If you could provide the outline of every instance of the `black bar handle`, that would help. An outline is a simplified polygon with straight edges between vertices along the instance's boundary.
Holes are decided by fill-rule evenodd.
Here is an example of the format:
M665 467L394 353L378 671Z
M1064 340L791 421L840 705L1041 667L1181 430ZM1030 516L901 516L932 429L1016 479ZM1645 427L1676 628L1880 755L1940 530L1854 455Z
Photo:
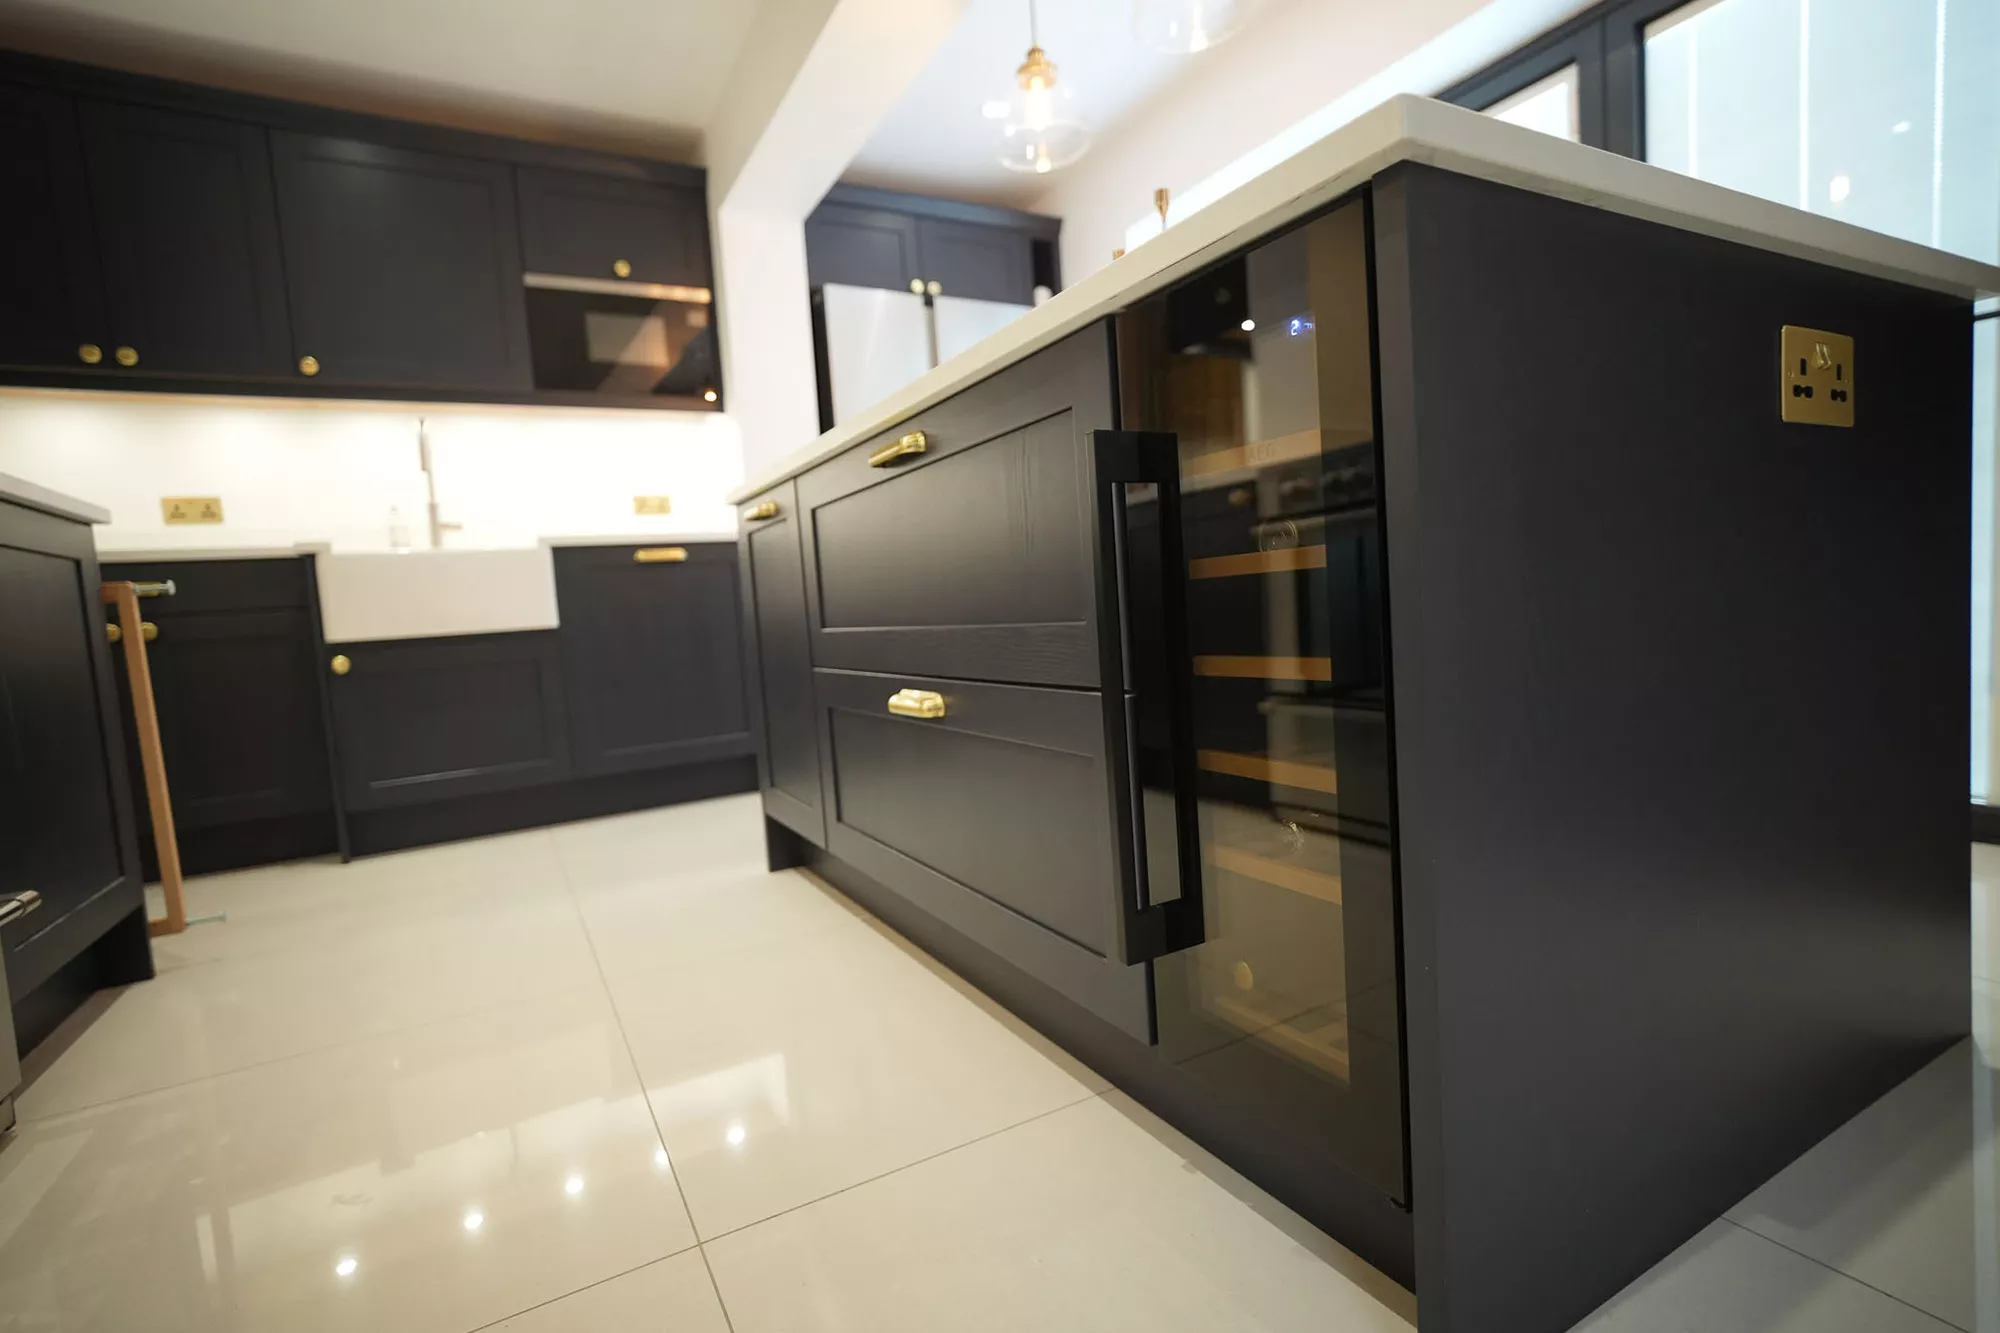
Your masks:
M1172 433L1098 430L1088 434L1093 480L1100 663L1112 802L1118 821L1118 948L1125 963L1142 963L1198 944L1204 939L1201 864L1195 793L1191 663L1188 645L1178 443ZM1131 486L1151 486L1135 509Z

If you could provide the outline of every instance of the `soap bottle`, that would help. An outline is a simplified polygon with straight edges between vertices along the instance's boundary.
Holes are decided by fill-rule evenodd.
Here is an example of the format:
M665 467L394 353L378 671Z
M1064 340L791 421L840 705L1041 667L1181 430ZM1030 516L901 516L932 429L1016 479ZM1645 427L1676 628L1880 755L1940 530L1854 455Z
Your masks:
M399 507L392 506L389 511L388 520L388 534L390 547L396 554L407 553L411 548L410 532L403 518Z

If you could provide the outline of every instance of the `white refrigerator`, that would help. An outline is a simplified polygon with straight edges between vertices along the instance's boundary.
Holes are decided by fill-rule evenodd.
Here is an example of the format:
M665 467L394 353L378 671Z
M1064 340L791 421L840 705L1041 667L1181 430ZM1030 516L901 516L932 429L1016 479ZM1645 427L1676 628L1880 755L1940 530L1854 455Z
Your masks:
M824 331L825 372L831 407L831 426L850 419L934 367L964 351L1028 311L1029 305L828 283L820 289Z

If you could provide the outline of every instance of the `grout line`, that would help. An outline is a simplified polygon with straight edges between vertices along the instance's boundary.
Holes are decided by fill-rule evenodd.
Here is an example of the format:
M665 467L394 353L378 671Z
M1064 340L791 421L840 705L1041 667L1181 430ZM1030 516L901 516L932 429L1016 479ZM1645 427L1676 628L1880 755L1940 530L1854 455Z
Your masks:
M465 1333L484 1333L521 1316L565 1300L570 1297L620 1279L688 1253L697 1247L691 1246L662 1257L646 1261L627 1269L587 1283L544 1300L500 1316L495 1319L465 1331Z
M671 1152L665 1144L665 1137L624 1026L622 1012L597 951L593 935L565 866L560 848L551 836L551 846L558 874L575 913L620 1037L640 1095L646 1106L649 1119L655 1126L656 1139L662 1151L667 1153L669 1174L674 1184L695 1243L694 1248L699 1252L713 1292L727 1329L733 1333L733 1323L705 1252L700 1249L700 1236Z
M1968 1329L1879 1287L1857 1276L1763 1233L1750 1226L1724 1214L1721 1220L1751 1235L1859 1285L1934 1321L1943 1329L1959 1329L1963 1333L1973 1333Z
M769 1215L702 1239L698 1242L703 1248L707 1245L884 1179L967 1148L995 1137L1094 1100L1101 1100L1105 1093L1087 1091L1082 1096L1005 1126L999 1127L962 1142L813 1198L785 1208Z

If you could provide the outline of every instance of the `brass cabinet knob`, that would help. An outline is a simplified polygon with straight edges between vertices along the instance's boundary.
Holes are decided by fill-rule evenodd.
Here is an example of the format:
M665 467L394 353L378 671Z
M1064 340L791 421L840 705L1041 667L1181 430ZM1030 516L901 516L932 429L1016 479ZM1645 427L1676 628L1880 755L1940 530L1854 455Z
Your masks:
M129 368L135 366L139 360L139 355L135 349L129 346L121 345L114 350L114 358L120 366Z
M352 664L350 658L343 654L337 654L330 660L330 668L333 674L343 676L350 672Z
M116 623L106 623L105 630L108 642L116 644L122 641L122 627Z
M316 376L320 369L320 364L314 356L306 355L299 359L298 367L301 374L309 377Z
M909 288L912 293L920 295L924 294L925 289L925 285L923 280L919 278L913 278L909 284Z
M925 284L925 289L930 296L936 296L941 295L943 290L940 282L936 280L930 280Z
M937 692L905 688L900 690L888 700L887 707L889 712L898 716L925 719L934 719L946 716L947 710L946 698Z
M632 271L632 266L628 260L620 258L614 261L612 265L612 269L615 275L620 278L628 278Z
M97 365L103 360L103 352L99 345L92 343L82 343L78 349L78 355L81 362L88 365Z
M142 639L147 642L152 642L158 638L158 627L155 622L143 621L141 627Z
M743 516L746 521L758 521L777 517L781 511L778 501L768 500L746 509Z

